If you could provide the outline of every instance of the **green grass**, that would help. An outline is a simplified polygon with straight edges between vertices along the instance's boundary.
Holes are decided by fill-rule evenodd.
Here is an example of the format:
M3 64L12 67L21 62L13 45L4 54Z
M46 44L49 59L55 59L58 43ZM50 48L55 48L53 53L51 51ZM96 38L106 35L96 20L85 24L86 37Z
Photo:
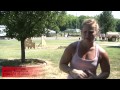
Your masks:
M37 48L35 49L26 49L26 59L38 59L46 61L50 61L54 63L54 67L56 68L56 67L58 68L59 61L62 55L65 48L58 49L58 47L62 46L66 46L70 44L70 43L78 40L78 36L77 38L58 38L57 40L54 38L51 39L47 38L46 39L47 46L42 48L35 47ZM1 63L3 64L0 63L1 67L2 66L7 65L20 65L21 52L20 43L20 42L14 39L10 39L12 40L0 40L0 62L4 60L9 60L5 63ZM114 44L116 42L103 42L97 41L98 45L99 44L107 51L110 58L111 72L109 79L120 79L120 56L119 58L120 52L120 47L111 47L103 46L101 45L106 43L110 44ZM37 47L41 41L41 38L33 38L33 42L37 43L36 44ZM11 64L10 60L14 60L15 59L19 59L19 61L18 62L14 61L14 63L12 62ZM100 68L98 68L98 73L100 70Z
M107 47L105 48L108 53L108 54L110 58L111 72L110 78L115 78L118 79L116 78L120 79L120 55L119 57L120 53L120 47Z

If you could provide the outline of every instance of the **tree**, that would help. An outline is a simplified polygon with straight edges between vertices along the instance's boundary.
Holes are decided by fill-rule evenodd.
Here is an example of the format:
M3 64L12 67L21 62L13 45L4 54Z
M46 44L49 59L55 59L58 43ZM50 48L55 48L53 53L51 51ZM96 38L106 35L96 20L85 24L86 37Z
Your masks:
M41 33L39 34L43 34L45 31L46 24L49 20L49 18L50 20L49 15L52 15L50 14L55 12L47 11L3 11L1 12L3 16L3 24L7 26L6 32L8 37L17 39L17 40L21 42L21 60L24 64L25 60L25 49L24 42L26 38L29 38L35 36L35 35Z
M120 19L116 20L116 31L119 32L120 32Z
M75 29L76 28L76 23L72 22L75 20L76 22L76 17L72 15L68 15L66 18L66 29L70 29L68 28L73 29ZM74 23L75 25L73 25Z
M115 27L116 25L115 20L112 14L112 11L103 11L100 15L98 20L99 22L100 27L101 29L101 33L105 33L106 35L106 32L111 31L115 31Z
M55 12L58 14L53 13L52 17L49 24L47 24L47 28L51 29L55 31L56 31L56 38L57 40L57 35L60 31L60 28L64 26L66 24L66 20L65 17L66 19L65 15L66 17L66 12L64 11L57 11L59 12ZM54 16L54 17L53 18L53 16Z

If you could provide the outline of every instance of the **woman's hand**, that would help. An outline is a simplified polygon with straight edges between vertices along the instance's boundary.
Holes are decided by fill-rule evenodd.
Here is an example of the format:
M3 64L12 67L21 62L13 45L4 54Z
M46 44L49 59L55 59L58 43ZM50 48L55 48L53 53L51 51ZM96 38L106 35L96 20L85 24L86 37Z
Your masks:
M97 79L97 76L93 74L90 70L84 70L84 71L88 76L87 80L88 79Z
M88 78L88 75L82 70L73 69L73 70L69 72L69 73L73 79L84 79Z
M89 79L97 79L97 76L96 75L92 75L87 78Z

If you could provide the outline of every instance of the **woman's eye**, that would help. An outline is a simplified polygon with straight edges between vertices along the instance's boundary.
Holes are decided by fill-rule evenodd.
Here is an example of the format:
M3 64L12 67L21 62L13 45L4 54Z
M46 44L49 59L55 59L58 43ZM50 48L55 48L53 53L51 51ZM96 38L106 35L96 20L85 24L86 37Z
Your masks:
M89 33L91 34L95 32L91 31Z
M94 32L89 32L91 34Z

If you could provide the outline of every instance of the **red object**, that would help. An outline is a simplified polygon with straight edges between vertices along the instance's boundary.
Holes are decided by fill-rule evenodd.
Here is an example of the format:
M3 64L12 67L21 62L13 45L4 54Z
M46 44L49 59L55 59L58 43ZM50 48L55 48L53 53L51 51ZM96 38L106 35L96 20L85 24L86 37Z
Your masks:
M21 66L15 67L8 66L10 67L6 66L8 67L3 66L2 69L2 77L35 77L39 76L43 74L43 69L40 67L26 67L22 66L21 68Z

